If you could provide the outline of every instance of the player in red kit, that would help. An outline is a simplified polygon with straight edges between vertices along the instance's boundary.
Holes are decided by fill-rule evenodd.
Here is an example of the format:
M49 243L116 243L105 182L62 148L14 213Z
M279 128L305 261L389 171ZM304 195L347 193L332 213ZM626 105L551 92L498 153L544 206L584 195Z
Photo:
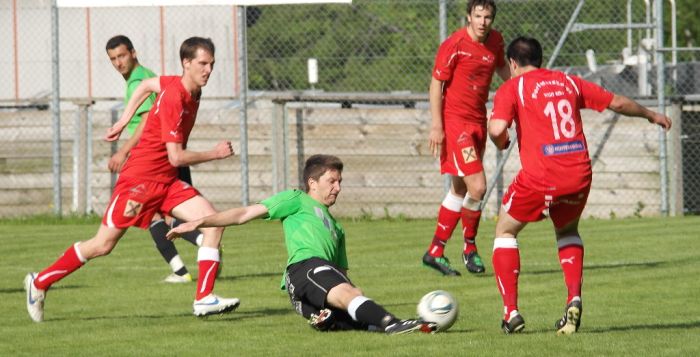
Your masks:
M601 111L608 109L627 116L641 117L668 130L671 126L671 120L664 115L648 110L629 98L612 93L588 81L557 71L541 69L542 49L538 41L532 38L520 37L508 45L507 53L510 69L514 76L497 90L492 114L488 126L489 136L499 149L506 148L510 140L507 128L515 121L522 168L505 193L497 223L493 254L493 265L498 288L504 302L504 315L502 326L505 333L521 332L525 325L524 320L518 311L518 278L520 263L517 236L527 223L537 221L549 216L552 220L556 237L559 257L568 293L564 316L554 324L558 334L571 334L577 331L581 322L582 306L581 294L584 248L578 229L578 223L587 200L591 185L592 169L582 125L580 110L586 108Z
M458 271L452 268L444 253L444 248L461 218L464 238L463 262L470 273L483 273L485 269L477 250L476 239L481 212L481 202L486 190L486 181L482 161L487 138L486 129L486 107L491 81L495 71L504 81L511 77L504 59L503 38L499 32L491 29L496 13L496 6L494 0L470 0L467 5L467 26L455 32L441 44L435 60L429 94L432 120L428 143L432 154L440 157L441 174L451 174L451 187L439 209L436 228L430 247L423 257L423 264L435 269L445 275L461 275Z
M25 277L26 301L30 317L36 322L43 321L43 308L47 290L55 283L83 266L88 260L109 254L129 227L134 226L147 230L155 213L167 214L186 221L194 220L216 213L212 205L190 185L178 179L178 167L230 157L233 153L231 143L226 141L219 142L213 150L202 152L187 151L187 140L196 118L202 87L206 85L214 65L214 46L210 39L192 37L183 42L180 51L183 73L182 77L165 77L161 83L163 88L150 112L141 137L122 168L111 199L96 235L87 241L75 243L54 263L39 273L30 273ZM240 304L237 298L222 298L212 293L219 263L219 247L223 228L202 229L204 238L198 253L199 275L195 300L193 304L194 315L200 316L232 311Z

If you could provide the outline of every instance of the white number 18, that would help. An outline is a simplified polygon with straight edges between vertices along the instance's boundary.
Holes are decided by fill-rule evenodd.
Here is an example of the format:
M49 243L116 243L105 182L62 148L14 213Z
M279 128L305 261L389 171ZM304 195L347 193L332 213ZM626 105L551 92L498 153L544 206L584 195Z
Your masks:
M557 109L555 110L553 101L548 102L544 110L544 114L550 117L555 140L560 140L560 132L566 138L572 138L575 134L575 123L573 117L573 112L571 104L567 99L560 99L557 104ZM558 126L557 124L557 113L561 120Z

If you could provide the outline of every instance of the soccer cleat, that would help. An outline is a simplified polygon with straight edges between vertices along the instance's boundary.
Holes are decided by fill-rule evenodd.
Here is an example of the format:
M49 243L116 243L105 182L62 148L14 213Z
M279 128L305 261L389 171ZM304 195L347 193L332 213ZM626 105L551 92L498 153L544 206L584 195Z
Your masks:
M567 305L563 317L555 323L555 327L557 331L557 335L569 335L574 333L578 331L581 322L582 308L582 303L580 298L574 298Z
M193 281L192 276L188 273L185 274L181 276L182 275L177 275L176 273L172 273L166 277L163 281L167 283L171 283L175 284L182 283L188 283Z
M443 256L439 257L435 257L431 256L427 251L422 258L423 264L436 270L446 276L460 276L461 274L457 271L452 268L448 259Z
M33 283L36 277L37 273L28 273L24 280L24 285L26 292L26 298L27 308L30 318L35 322L42 322L43 320L45 295L46 291L36 288Z
M193 311L195 316L205 316L215 314L222 314L230 312L236 309L240 304L240 300L237 298L222 298L212 293L199 300L195 300L193 304Z
M477 251L471 251L473 252L463 254L463 261L467 269L470 273L477 274L484 273L485 269L484 265Z
M525 322L523 318L516 309L510 312L510 316L507 321L503 319L501 326L503 330L506 334L518 333L522 331L525 327Z
M387 326L384 331L388 334L402 334L415 332L430 333L434 333L437 331L438 325L432 322L427 322L420 320L410 319L405 320L401 320Z
M327 308L320 310L318 314L311 314L310 318L308 322L311 327L319 331L327 331L333 328L335 320L331 310Z

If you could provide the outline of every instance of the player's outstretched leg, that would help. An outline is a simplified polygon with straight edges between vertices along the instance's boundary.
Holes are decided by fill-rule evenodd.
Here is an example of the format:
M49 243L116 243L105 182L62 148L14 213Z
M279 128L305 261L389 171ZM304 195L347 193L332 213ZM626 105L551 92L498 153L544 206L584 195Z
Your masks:
M149 230L156 246L161 255L170 266L173 272L164 279L164 282L169 283L187 283L193 281L173 242L166 239L165 236L169 229L169 227L163 219L153 220L150 226Z
M388 334L402 334L415 332L434 333L437 329L437 324L414 319L400 320L390 313L380 305L365 296L360 295L354 297L348 305L347 311L353 320L366 324L368 326L376 326L378 331L383 331Z
M561 319L555 322L555 327L558 335L568 335L577 332L580 326L582 313L582 303L580 297L574 297L567 305L563 316Z

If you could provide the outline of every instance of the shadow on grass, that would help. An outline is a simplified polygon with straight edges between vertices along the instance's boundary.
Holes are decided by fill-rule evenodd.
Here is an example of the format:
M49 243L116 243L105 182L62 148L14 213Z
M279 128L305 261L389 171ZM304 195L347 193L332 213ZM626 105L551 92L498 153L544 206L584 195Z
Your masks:
M634 263L618 263L602 264L586 265L584 262L584 271L612 269L635 267L654 268L664 265L668 264L671 262L663 261L650 261L652 262ZM521 275L534 275L555 274L561 274L561 269L549 269L547 270L542 270L526 272L521 271Z
M277 271L279 272L266 272L249 274L235 275L223 275L218 277L217 280L224 280L228 281L240 279L254 278L265 277L273 277L277 276L281 277L283 273L282 271Z
M136 320L138 319L151 320L177 318L190 318L208 322L221 322L232 321L276 315L280 315L295 314L294 310L290 307L289 309L264 309L248 311L241 311L237 310L226 314L218 315L213 315L202 317L195 317L191 312L187 312L168 314L150 315L136 314L105 316L90 316L74 318L75 317L67 317L51 318L50 321L88 321L111 320Z
M3 288L1 289L0 290L0 294L8 294L23 293L25 292L24 288ZM79 289L84 287L85 286L77 285L63 285L65 286L61 286L53 287L52 286L51 291L57 290L72 289Z
M619 331L649 330L679 329L691 329L700 328L700 321L692 321L688 322L681 323L659 324L635 325L616 326L610 327L605 327L590 329L586 329L581 332L590 333L603 333Z

